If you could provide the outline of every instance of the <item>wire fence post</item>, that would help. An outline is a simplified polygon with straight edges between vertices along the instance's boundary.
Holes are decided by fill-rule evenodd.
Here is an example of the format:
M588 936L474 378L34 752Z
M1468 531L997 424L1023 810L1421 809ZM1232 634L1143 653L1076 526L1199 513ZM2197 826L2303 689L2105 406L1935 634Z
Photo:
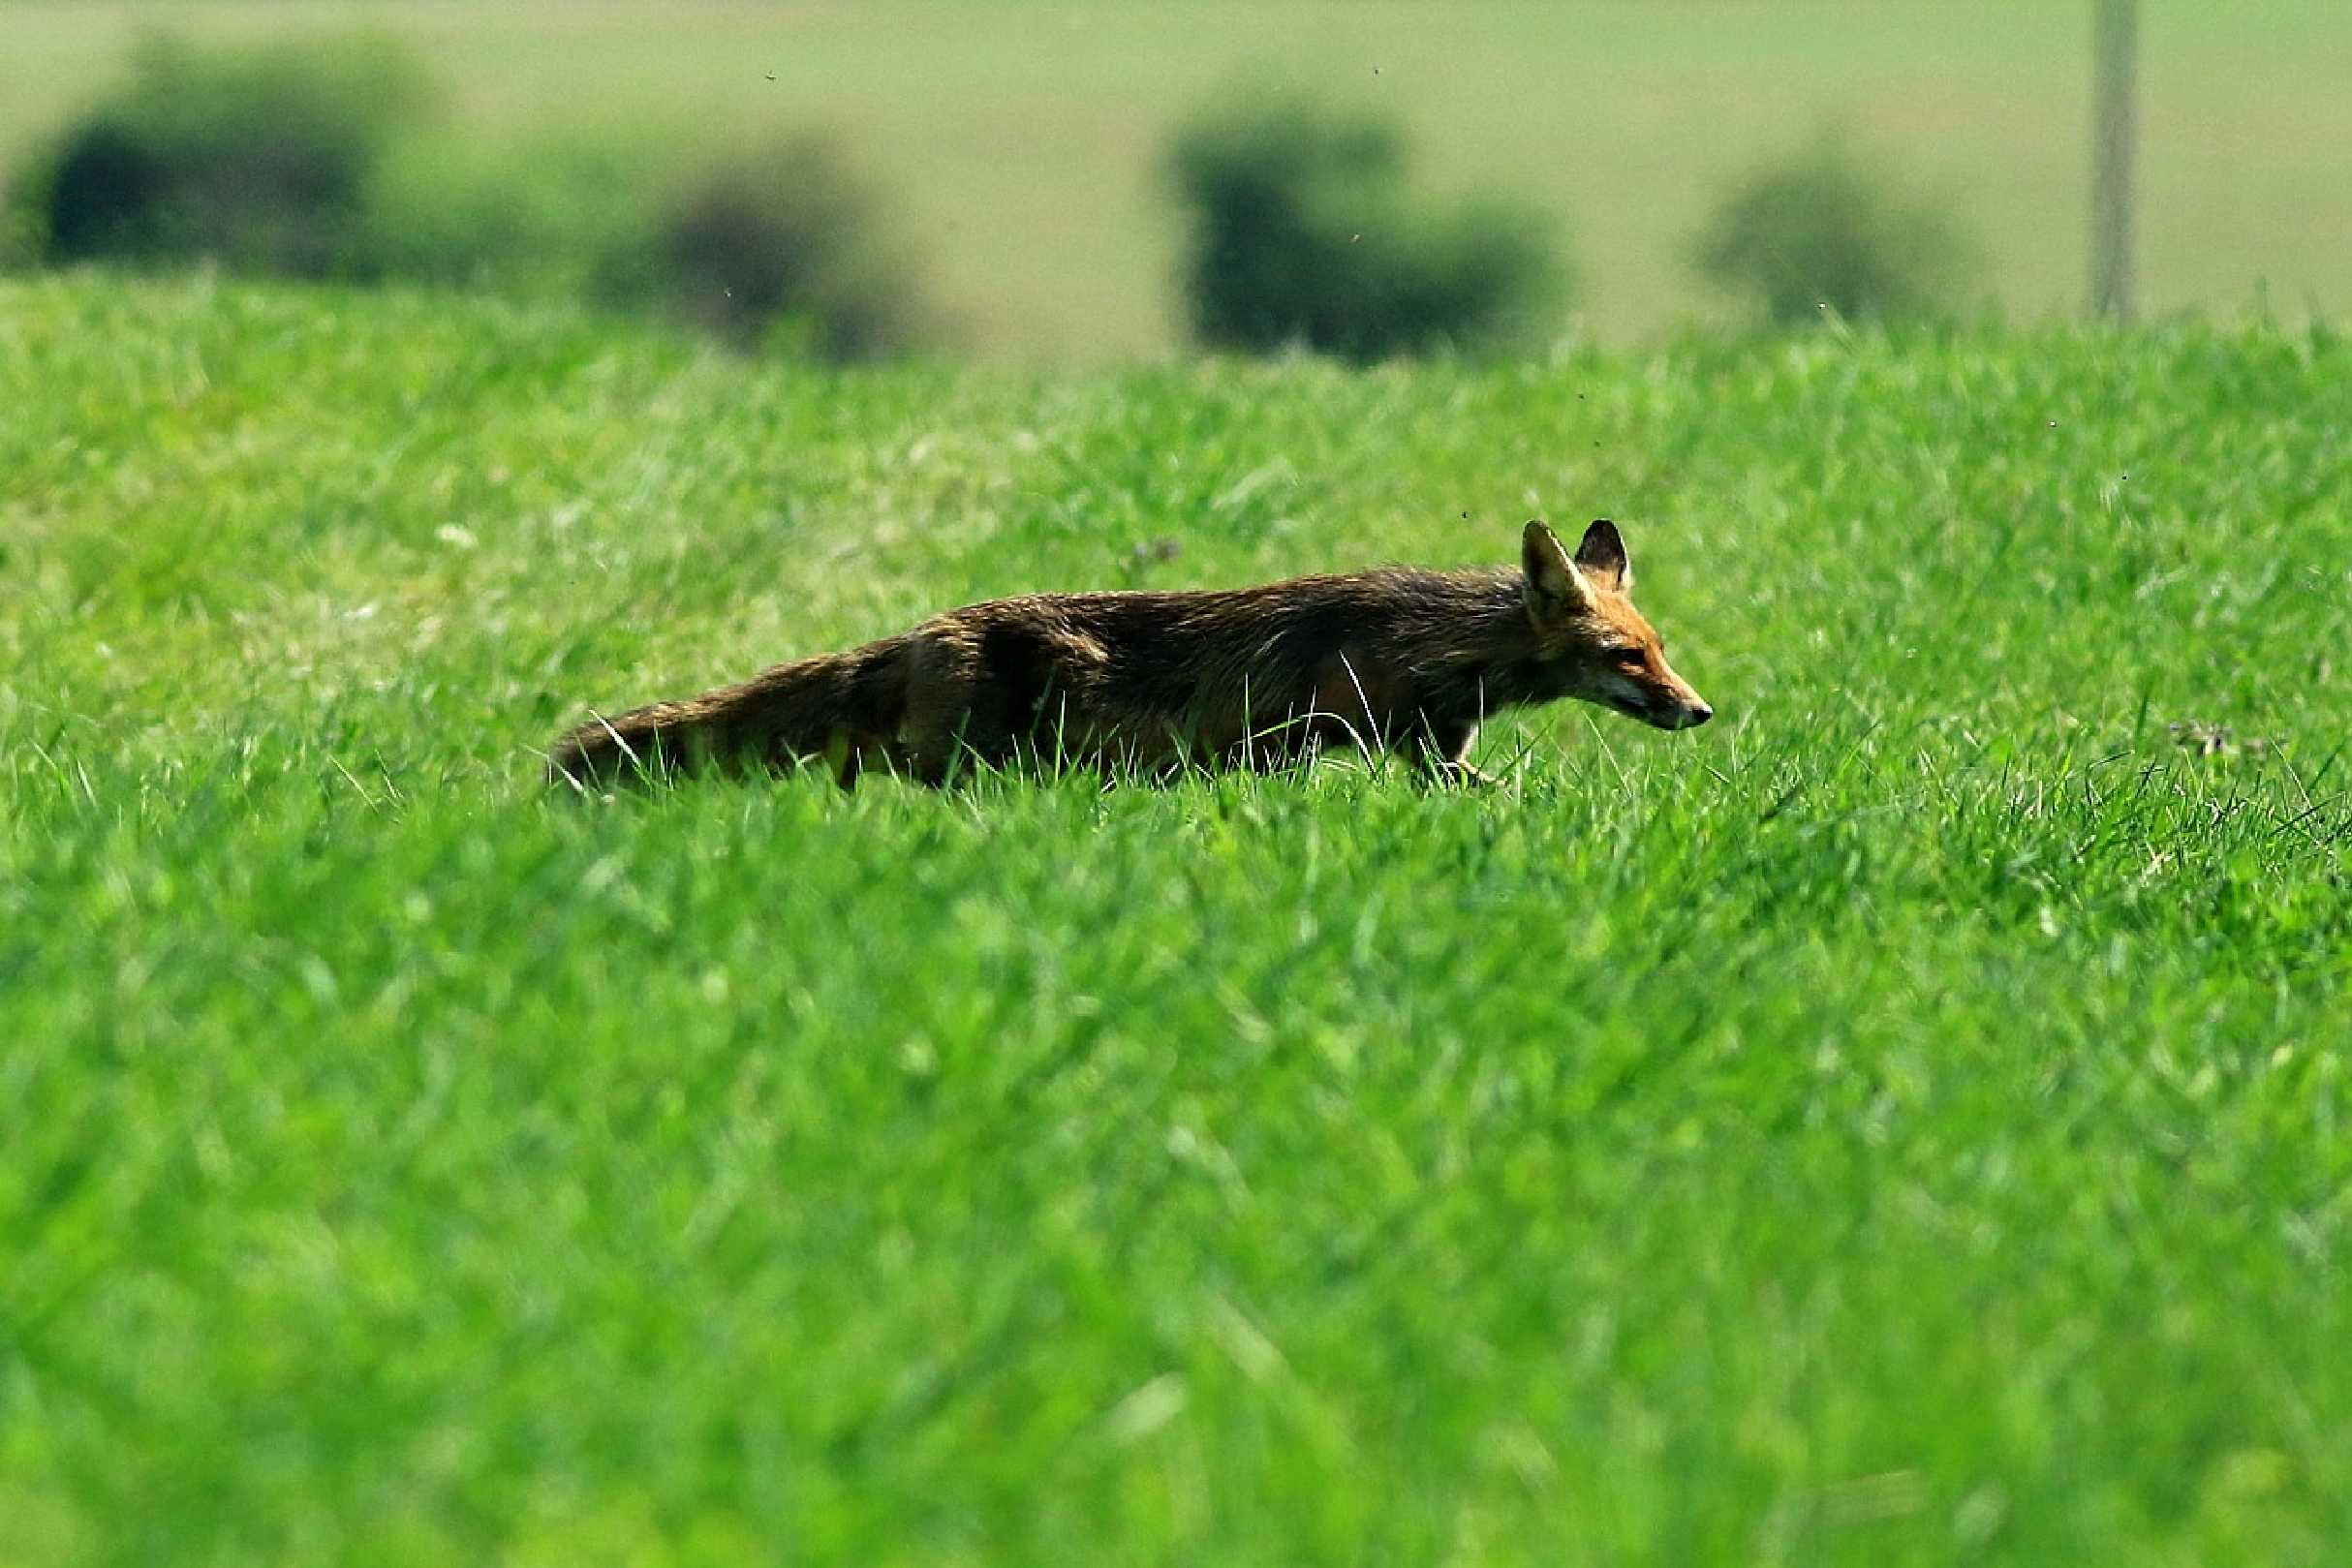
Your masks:
M2124 323L2132 320L2136 308L2133 259L2133 198L2138 0L2096 0L2092 303L2095 316Z

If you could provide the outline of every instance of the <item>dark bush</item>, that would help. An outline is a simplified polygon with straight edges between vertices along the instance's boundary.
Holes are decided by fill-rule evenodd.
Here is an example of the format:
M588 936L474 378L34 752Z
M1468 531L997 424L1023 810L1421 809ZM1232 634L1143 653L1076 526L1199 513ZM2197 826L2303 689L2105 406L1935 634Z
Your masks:
M727 156L694 178L645 235L614 256L603 268L602 292L611 303L654 303L748 350L781 338L828 359L846 361L878 357L918 346L938 335L941 323L925 297L910 255L882 224L878 195L831 141L805 134L753 155Z
M1903 193L1906 180L1861 154L1841 137L1823 136L1794 156L1753 171L1721 202L1693 248L1693 262L1709 281L1754 303L1768 322L1782 326L1819 320L1825 308L1847 320L1891 320L1946 314L1957 308L1976 265L1976 247L1960 220L1938 203Z
M314 277L355 270L369 178L392 139L416 121L427 98L422 76L410 58L387 41L357 40L242 48L202 48L172 39L152 39L136 49L126 82L71 125L12 192L14 226L36 261L170 261L209 259L238 269Z
M423 114L433 95L413 58L386 40L353 39L227 49L157 38L137 48L122 85L67 127L13 186L0 209L0 264L213 261L235 269L306 278L394 279L539 295L587 292L605 304L665 310L748 347L782 338L831 359L862 359L937 339L943 324L924 300L907 253L886 231L874 192L831 143L810 136L712 165L665 204L645 200L652 161L643 150L585 142L488 145L431 131Z
M1210 346L1263 352L1295 344L1358 360L1442 348L1490 349L1530 342L1555 323L1567 282L1539 215L1488 198L1447 207L1414 197L1405 183L1405 143L1395 128L1370 115L1279 95L1223 99L1181 129L1172 146L1168 168L1189 213L1191 232L1182 284L1193 335Z

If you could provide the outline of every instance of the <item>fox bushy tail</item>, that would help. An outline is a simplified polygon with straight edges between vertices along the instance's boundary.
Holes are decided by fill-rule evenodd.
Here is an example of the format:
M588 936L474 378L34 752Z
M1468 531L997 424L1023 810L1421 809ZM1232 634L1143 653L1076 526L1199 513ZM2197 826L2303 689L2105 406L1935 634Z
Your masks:
M897 728L904 692L904 649L896 639L845 653L824 655L774 666L747 681L678 700L658 702L610 717L597 716L558 738L548 749L547 778L585 785L706 769L787 769L813 758L828 758L836 765Z

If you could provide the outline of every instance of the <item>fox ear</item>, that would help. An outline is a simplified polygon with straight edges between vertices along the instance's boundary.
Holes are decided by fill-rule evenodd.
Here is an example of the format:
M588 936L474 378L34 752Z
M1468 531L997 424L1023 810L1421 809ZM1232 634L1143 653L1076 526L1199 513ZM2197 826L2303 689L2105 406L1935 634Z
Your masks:
M1541 520L1530 520L1523 534L1524 592L1532 610L1554 614L1577 612L1591 605L1593 587L1550 529Z
M1629 592L1632 584L1632 573L1622 537L1614 523L1607 519L1596 519L1590 525L1581 541L1574 559L1577 566L1591 578L1606 589L1620 593Z

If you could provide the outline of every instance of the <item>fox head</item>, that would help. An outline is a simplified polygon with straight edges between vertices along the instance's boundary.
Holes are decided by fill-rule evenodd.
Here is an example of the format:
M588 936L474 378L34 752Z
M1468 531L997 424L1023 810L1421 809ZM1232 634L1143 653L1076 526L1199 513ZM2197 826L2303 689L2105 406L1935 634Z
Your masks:
M1632 575L1623 539L1612 521L1593 521L1572 558L1542 520L1529 521L1523 538L1524 600L1545 683L1555 692L1608 707L1666 730L1706 723L1714 710L1666 662L1662 638L1634 607L1629 597Z

